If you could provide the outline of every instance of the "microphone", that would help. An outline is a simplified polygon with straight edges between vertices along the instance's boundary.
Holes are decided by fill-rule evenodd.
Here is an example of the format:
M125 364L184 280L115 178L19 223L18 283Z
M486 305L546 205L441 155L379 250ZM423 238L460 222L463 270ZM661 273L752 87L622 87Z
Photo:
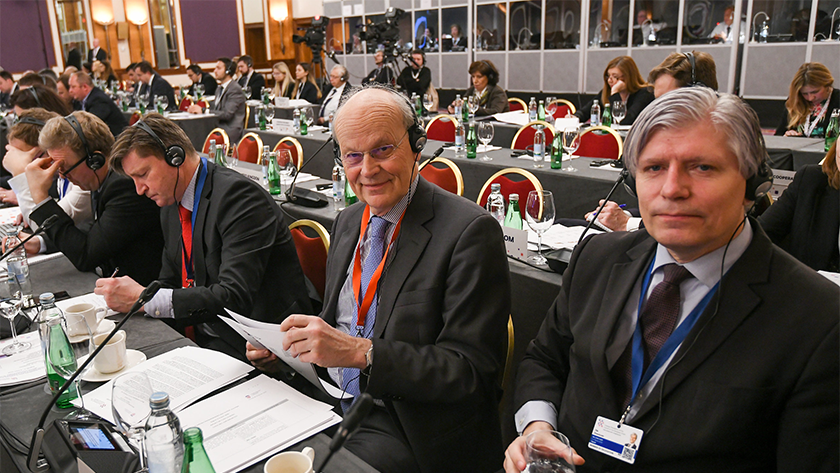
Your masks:
M432 158L431 158L422 164L419 169L418 172L423 170L424 168L441 155L444 150L444 146L442 146L436 150L433 154Z
M603 203L598 209L594 215L594 219L590 220L585 229L582 233L577 243L579 244L584 238L589 229L591 228L600 213L613 194L620 184L624 182L627 177L629 176L629 172L627 168L623 168L620 173L618 178L611 189L606 196Z
M29 452L27 459L27 464L31 472L45 471L48 467L38 467L38 455L41 450L41 446L45 432L44 425L51 408L57 400L68 388L79 375L94 359L122 327L135 313L157 293L161 286L160 282L156 280L150 283L143 291L137 300L123 319L116 325L105 339L100 344L77 369L70 378L68 378L58 391L54 395L43 412L33 434Z
M295 187L296 180L300 173L304 168L314 157L318 155L327 144L335 140L331 135L330 138L314 153L305 161L297 171L290 186L285 195L288 202L305 206L318 208L327 206L328 202L327 198L323 193Z
M324 459L320 466L316 471L322 471L335 452L339 450L350 436L358 429L362 421L365 419L372 409L374 404L372 396L367 393L362 393L357 399L352 408L340 425L329 446L329 453Z
M36 236L44 232L48 228L55 224L58 220L58 215L53 215L44 220L44 221L39 228L35 230L32 234L0 256L0 261L2 261L23 245Z

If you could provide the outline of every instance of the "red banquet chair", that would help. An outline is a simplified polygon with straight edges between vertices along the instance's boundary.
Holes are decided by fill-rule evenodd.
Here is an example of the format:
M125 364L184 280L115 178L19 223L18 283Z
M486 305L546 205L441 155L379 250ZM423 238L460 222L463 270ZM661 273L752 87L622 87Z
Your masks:
M546 146L547 145L553 142L555 132L553 126L544 121L537 120L527 124L518 130L513 139L511 146L512 149L516 149L523 150L534 145L534 136L536 132L536 125L542 125L544 128Z
M244 135L240 141L234 153L239 160L255 164L258 164L260 160L263 148L263 143L260 137L256 133L250 132Z
M441 114L432 119L425 127L428 139L446 142L454 142L456 129L459 121L453 115Z
M311 220L304 219L293 222L289 227L294 241L299 260L304 274L312 283L323 300L325 289L327 256L330 244L330 238L328 232L320 223ZM317 236L307 236L304 230L314 233Z
M214 128L208 135L203 145L202 149L202 153L206 154L209 153L210 141L214 139L217 145L223 145L226 149L230 149L230 142L229 138L227 134L223 129L219 128ZM214 157L210 157L211 159Z
M138 111L136 111L132 113L132 114L129 121L129 126L132 126L138 121L142 118L142 114Z
M277 152L280 150L289 150L294 165L296 169L300 169L303 159L304 160L302 147L299 141L292 137L284 137L275 146L273 151ZM286 162L281 162L278 158L278 163L281 167L286 165Z
M531 190L543 191L543 187L537 177L528 171L520 168L507 168L499 171L490 177L483 186L478 196L477 202L480 206L485 207L487 199L490 193L491 184L498 183L501 185L501 192L507 203L509 194L514 193L519 194L519 203L521 215L525 216L528 195Z
M510 97L508 99L509 105L509 109L511 112L516 111L523 111L528 112L528 107L524 101L518 98Z
M431 163L427 162L422 165L420 173L426 180L456 195L463 196L464 185L462 173L456 164L449 159L438 157Z
M193 99L189 96L185 96L180 102L179 106L179 110L182 111L186 112L193 103Z
M582 132L580 138L580 144L574 155L578 156L605 159L618 159L623 154L623 142L621 137L616 131L611 128L603 126L591 127Z

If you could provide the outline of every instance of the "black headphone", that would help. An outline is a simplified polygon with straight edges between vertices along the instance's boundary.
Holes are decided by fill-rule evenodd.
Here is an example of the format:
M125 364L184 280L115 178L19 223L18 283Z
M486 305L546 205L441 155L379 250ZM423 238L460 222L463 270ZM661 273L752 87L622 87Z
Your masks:
M696 58L692 52L682 53L689 62L691 70L690 75L690 84L686 84L690 87L695 87L697 86L711 88L703 82L697 80L696 75Z
M237 70L237 63L236 63L231 60L229 60L229 64L226 68L226 72L229 76L233 77L235 74Z
M36 88L33 86L26 89L24 90L29 90L33 96L36 102L37 106L38 107L42 107L41 103L38 96Z
M81 164L84 161L92 171L96 171L104 166L106 162L106 159L102 152L98 151L98 150L91 153L87 140L81 127L75 116L71 115L63 117L79 137L84 149L85 155L84 159L79 161L62 174L66 175Z
M40 127L44 127L46 123L44 121L37 119L33 117L26 116L26 117L20 117L17 123L22 124L27 124L34 125Z
M149 134L159 145L164 154L163 157L165 162L169 165L175 167L179 167L185 162L186 154L184 148L179 145L171 145L167 147L149 125L142 120L140 120L133 125Z
M497 70L493 64L486 60L481 60L480 62L486 65L490 72L487 75L488 81L492 83L498 83L499 78L499 74Z

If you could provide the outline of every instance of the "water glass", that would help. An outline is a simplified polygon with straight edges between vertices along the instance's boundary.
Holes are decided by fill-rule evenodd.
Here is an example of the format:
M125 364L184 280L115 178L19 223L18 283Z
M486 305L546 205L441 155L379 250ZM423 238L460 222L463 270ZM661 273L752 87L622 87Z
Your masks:
M434 98L432 94L423 94L423 104L426 110L430 112L431 112L434 106Z
M475 115L475 114L479 108L480 102L480 97L477 95L471 95L468 99L467 103L469 112L471 117Z
M487 155L487 147L492 140L494 136L494 126L492 122L486 121L482 121L478 123L478 138L480 142L484 145L485 149L484 154L481 158L482 161L492 161L492 157Z
M21 342L18 338L15 325L15 319L20 312L22 304L22 298L12 296L16 293L20 295L19 291L14 291L10 284L10 280L8 279L0 285L0 294L3 298L0 302L0 314L10 322L12 337L13 341L2 350L3 355L13 355L26 350L32 346L27 342Z
M529 258L529 261L538 265L547 265L547 260L542 254L541 235L550 228L554 224L555 212L552 192L545 190L541 191L533 190L529 192L528 199L526 203L526 220L529 226L538 236L538 254Z
M555 102L555 97L548 97L547 100L545 109L547 114L546 119L552 124L554 120L554 115L557 110L558 106L557 102Z
M167 96L163 95L161 95L156 97L157 98L160 106L164 111L165 115L169 105Z
M529 473L575 473L576 469L573 462L573 453L567 437L560 432L543 430L533 432L526 437L526 458Z
M120 431L139 445L140 455L139 453L140 469L135 473L147 473L145 441L145 422L151 412L149 399L153 393L151 382L146 372L128 372L114 379L112 386L112 412L115 424Z
M612 113L614 120L613 124L620 124L623 119L625 118L626 114L626 103L620 100L617 100L612 103Z
M272 128L272 124L275 114L275 110L273 105L266 105L264 111L266 119L267 130Z
M242 88L242 90L245 96L246 100L250 100L251 98L252 91L250 87L246 85L246 86Z
M562 139L561 139L566 155L571 157L574 152L580 147L581 135L580 128L572 126L563 129ZM572 166L563 166L559 171L566 172L577 172L577 169Z
M195 84L194 90L196 97L195 96L196 101L197 101L201 100L204 96L205 90L205 86L202 84Z

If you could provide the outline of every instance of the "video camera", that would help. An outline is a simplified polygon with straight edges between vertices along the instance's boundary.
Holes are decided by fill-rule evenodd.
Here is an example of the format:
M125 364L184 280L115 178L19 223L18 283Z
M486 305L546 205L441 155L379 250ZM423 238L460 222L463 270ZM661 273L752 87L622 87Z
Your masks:
M363 41L374 44L383 44L387 50L399 41L399 29L397 22L405 15L405 11L398 8L390 7L385 11L385 20L379 23L361 24L357 25L361 30L358 37Z
M293 42L297 44L304 43L313 51L313 62L320 62L320 52L325 43L326 28L329 23L330 19L324 16L317 16L312 19L311 26L305 30L306 32L303 36L297 35L293 35ZM303 28L298 29L303 30Z

